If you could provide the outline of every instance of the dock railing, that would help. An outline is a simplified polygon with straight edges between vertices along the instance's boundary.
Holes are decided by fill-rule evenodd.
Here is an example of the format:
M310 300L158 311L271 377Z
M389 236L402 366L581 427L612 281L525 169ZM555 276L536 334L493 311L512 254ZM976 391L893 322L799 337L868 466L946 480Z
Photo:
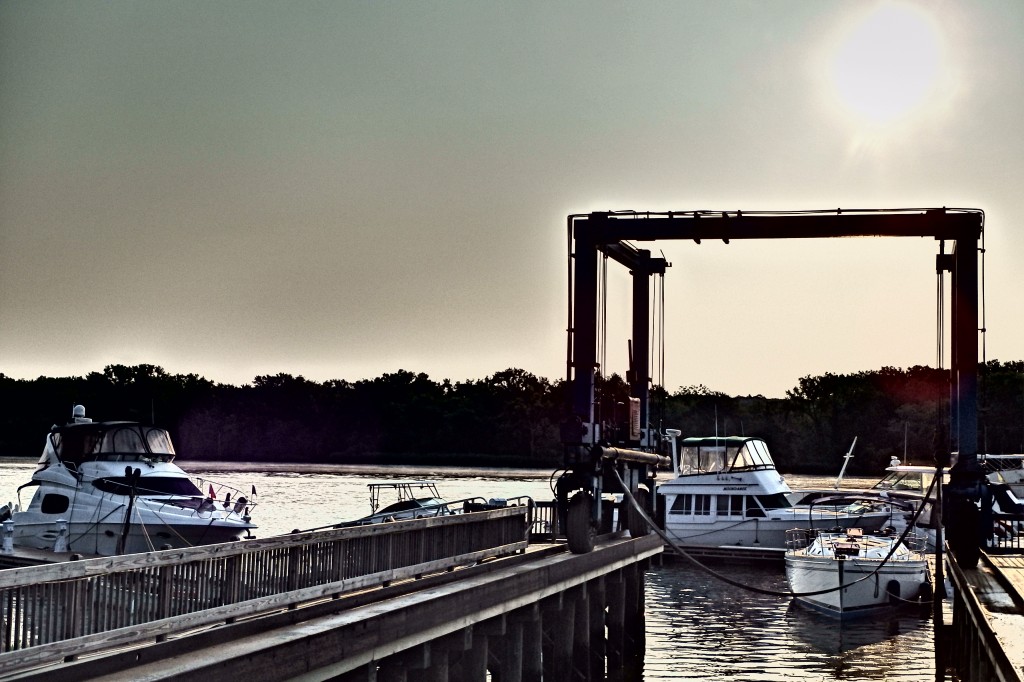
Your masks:
M992 532L986 541L986 551L993 553L1006 553L1017 554L1024 553L1024 514L1002 513L992 513Z
M304 602L337 597L350 592L524 551L528 545L529 511L526 505L495 510L280 536L265 539L67 562L0 571L0 674L73 658L82 654L149 639L157 641L186 630L294 607Z

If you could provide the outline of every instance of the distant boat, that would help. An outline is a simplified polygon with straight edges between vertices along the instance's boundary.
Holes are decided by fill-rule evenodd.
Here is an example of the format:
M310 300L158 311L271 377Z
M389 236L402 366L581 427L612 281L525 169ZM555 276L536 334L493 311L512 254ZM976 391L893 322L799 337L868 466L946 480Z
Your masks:
M441 497L433 480L393 480L368 484L370 496L370 514L360 518L314 529L338 528L442 516L498 509L521 504L533 507L533 500L528 496L486 499L480 496L470 498L448 501Z
M355 521L356 524L375 523L447 515L453 513L449 508L448 504L440 495L434 481L426 480L396 480L369 484L371 514ZM391 502L382 507L382 495L386 501L390 496Z
M857 528L839 532L822 532L790 531L788 542L790 546L785 555L787 580L798 602L833 616L845 617L909 603L928 603L931 593L931 578L922 538L910 534L903 543L896 534L866 534Z
M914 522L914 533L925 538L929 549L934 549L937 533L937 525L934 510L937 494L932 484L936 471L936 466L904 464L894 457L883 477L869 488L830 488L802 489L793 492L789 497L794 504L822 504L822 500L839 500L845 497L850 500L856 500L879 509L889 509L891 515L889 524L899 533L905 529L908 523ZM948 477L948 469L943 469L944 478Z
M255 526L250 519L256 488L248 496L233 488L205 481L203 490L173 462L175 452L170 436L164 429L126 421L94 422L85 416L85 408L80 405L74 407L72 421L64 426L54 426L46 438L44 450L30 481L18 488L19 500L22 489L34 487L35 491L26 508L0 509L0 519L13 521L13 546L109 556L232 541L250 536Z
M676 453L674 438L671 434L675 477L658 486L657 491L663 502L665 532L680 545L751 547L778 549L780 554L786 547L786 531L795 528L816 528L820 529L860 527L870 531L878 530L889 521L889 512L853 502L838 508L812 505L793 505L788 496L792 491L778 472L764 439L752 437L708 437L683 439Z

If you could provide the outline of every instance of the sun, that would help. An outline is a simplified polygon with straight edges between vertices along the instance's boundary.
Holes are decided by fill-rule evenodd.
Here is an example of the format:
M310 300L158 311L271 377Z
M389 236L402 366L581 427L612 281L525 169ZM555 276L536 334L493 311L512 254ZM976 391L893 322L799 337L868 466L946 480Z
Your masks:
M882 124L902 117L920 108L937 87L943 62L943 47L940 31L933 18L922 9L903 2L883 2L850 28L840 39L831 63L832 82L839 101L851 112L871 123Z

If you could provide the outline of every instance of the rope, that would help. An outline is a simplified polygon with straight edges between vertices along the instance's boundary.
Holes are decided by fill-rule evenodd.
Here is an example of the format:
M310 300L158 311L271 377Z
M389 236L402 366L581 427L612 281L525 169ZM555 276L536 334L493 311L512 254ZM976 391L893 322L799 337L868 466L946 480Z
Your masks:
M814 596L838 591L873 577L886 565L905 538L909 534L925 506L924 501L919 507L905 529L881 563L871 572L856 580L831 588L816 591L800 592L774 590L748 585L732 579L707 566L681 548L665 531L657 526L635 499L619 474L617 468L612 468L626 498L647 524L652 529L677 552L703 571L728 584L751 592L773 596L791 597ZM931 492L938 476L931 483L925 495L925 501Z

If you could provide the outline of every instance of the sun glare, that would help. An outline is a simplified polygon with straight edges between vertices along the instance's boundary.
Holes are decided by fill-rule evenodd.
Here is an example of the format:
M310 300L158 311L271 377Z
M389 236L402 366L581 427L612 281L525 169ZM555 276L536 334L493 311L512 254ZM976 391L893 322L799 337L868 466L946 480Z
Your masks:
M832 62L832 79L838 98L850 111L874 124L882 124L906 115L922 105L937 86L943 59L942 39L933 17L917 7L901 2L884 2L851 27L839 43Z

